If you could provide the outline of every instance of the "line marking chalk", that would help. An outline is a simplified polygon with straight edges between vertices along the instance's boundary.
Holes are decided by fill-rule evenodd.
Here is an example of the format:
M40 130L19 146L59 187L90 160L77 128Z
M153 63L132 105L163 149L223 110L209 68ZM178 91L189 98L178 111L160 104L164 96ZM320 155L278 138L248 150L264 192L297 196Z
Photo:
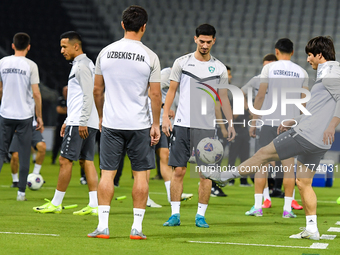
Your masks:
M272 247L279 248L292 248L311 249L326 249L329 244L327 243L314 243L310 246L290 246L278 245L262 244L258 244L240 243L222 242L213 242L195 241L187 241L190 243L212 244L220 244L231 245L250 246Z
M58 234L49 234L33 233L29 233L13 232L0 232L0 234L10 234L25 235L34 235L39 236L37 235L46 236L53 236L57 237L60 235Z

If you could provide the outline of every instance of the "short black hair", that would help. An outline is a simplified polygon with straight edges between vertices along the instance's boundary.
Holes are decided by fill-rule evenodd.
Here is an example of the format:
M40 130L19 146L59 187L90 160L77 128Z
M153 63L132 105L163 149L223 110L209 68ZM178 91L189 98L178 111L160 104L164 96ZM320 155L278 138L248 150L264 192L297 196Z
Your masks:
M275 54L271 53L267 54L263 57L262 62L262 63L266 61L276 61L278 60Z
M335 50L332 38L328 36L318 36L313 38L306 44L305 50L306 54L311 53L315 56L320 53L321 53L324 58L328 61L335 61L336 57L335 56Z
M13 43L16 49L17 50L21 51L26 49L30 44L30 37L27 33L19 32L20 33L16 33L13 38Z
M126 31L133 31L137 33L140 29L143 26L147 23L148 19L148 15L145 9L139 6L135 5L131 5L123 11L122 16L122 20Z
M231 67L227 65L225 65L228 71L229 69L231 72Z
M203 24L199 26L196 29L196 37L199 37L200 35L213 36L211 37L215 38L216 32L215 28L212 25L208 24Z
M293 52L293 43L290 39L286 38L282 38L278 40L275 45L275 49L277 49L281 52L284 53L288 53L288 54Z
M80 34L75 31L70 31L63 33L60 37L60 39L67 39L68 37L69 41L74 40L80 41L79 42L80 47L82 47L82 39L80 35Z

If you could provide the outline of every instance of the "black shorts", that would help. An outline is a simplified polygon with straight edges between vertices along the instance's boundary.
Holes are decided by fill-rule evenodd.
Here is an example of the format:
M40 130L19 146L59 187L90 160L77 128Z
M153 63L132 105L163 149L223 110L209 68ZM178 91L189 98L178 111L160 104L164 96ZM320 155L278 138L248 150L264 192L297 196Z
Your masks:
M262 126L260 131L259 134L259 144L260 148L261 148L267 145L271 142L278 136L277 133L277 128L279 128L274 126L274 127L266 125Z
M82 139L79 134L79 126L66 126L65 133L62 143L61 148L61 156L68 159L72 161L76 161L80 159L91 161L95 160L94 159L95 149L95 141L98 130L93 128L88 127L88 131L89 135L86 139Z
M261 148L260 143L260 133L261 129L260 128L256 128L255 135L256 133L255 142L255 152L256 152Z
M208 130L193 128L184 127L178 126L174 126L173 132L170 138L170 146L169 161L169 165L173 167L186 167L191 154L193 147L196 152L197 145L203 138L210 137L214 137L215 130ZM196 161L198 165L208 165L200 160L195 153Z
M32 135L31 146L36 150L37 150L36 145L40 142L45 142L45 141L40 131L38 130L36 130L36 126L32 126ZM20 146L17 135L16 136L16 132L13 137L12 141L10 145L9 151L10 153L17 152L18 152Z
M298 161L305 165L310 169L315 171L319 164L321 159L328 150L326 149L322 149L314 145L297 133L296 133L294 129L285 132L281 134L276 138L273 141L275 147L281 161L282 160L287 159L296 156Z
M161 148L169 148L169 142L170 138L165 135L162 130L162 126L160 126L160 130L161 136L159 142L155 145L155 149L156 151Z
M137 171L144 171L156 168L155 167L155 156L154 147L151 146L150 128L139 130L121 130L102 127L101 137L100 144L100 168L104 170L117 170L120 162L121 158L125 156L125 148L131 163L132 170Z

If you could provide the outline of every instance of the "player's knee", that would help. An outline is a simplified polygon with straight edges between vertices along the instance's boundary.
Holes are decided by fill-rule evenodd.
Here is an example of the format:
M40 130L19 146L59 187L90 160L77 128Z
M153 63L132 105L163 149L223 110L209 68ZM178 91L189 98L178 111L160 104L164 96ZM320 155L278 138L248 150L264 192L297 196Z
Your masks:
M296 185L298 186L299 190L302 190L307 187L310 187L312 183L312 179L311 181L310 178L296 178Z
M169 156L169 149L165 148L162 148L160 152L162 152L160 154L161 158L168 158Z
M174 177L179 178L183 178L186 172L186 169L185 168L177 167L176 167L173 172Z
M46 149L46 143L44 142L41 142L37 143L36 147L39 152L45 153Z
M71 163L73 162L68 159L61 156L59 156L59 162L62 167L62 165L73 164Z
M254 157L256 157L261 159L265 159L267 155L267 153L265 147L260 148L255 154Z
M85 166L85 160L83 159L81 159L80 158L79 163L82 169L83 168L84 170Z

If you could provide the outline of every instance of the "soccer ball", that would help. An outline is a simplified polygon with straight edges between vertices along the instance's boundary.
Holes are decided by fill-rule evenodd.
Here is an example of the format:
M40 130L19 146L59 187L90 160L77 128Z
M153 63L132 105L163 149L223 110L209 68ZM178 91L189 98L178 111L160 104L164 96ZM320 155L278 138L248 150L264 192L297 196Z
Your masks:
M214 164L218 162L222 159L224 150L222 145L220 141L216 139L210 138L203 138L198 144L196 150L197 155L199 159L203 162L207 164Z
M28 175L27 182L27 186L32 190L39 190L42 186L44 182L43 178L40 174L36 174L32 173Z

